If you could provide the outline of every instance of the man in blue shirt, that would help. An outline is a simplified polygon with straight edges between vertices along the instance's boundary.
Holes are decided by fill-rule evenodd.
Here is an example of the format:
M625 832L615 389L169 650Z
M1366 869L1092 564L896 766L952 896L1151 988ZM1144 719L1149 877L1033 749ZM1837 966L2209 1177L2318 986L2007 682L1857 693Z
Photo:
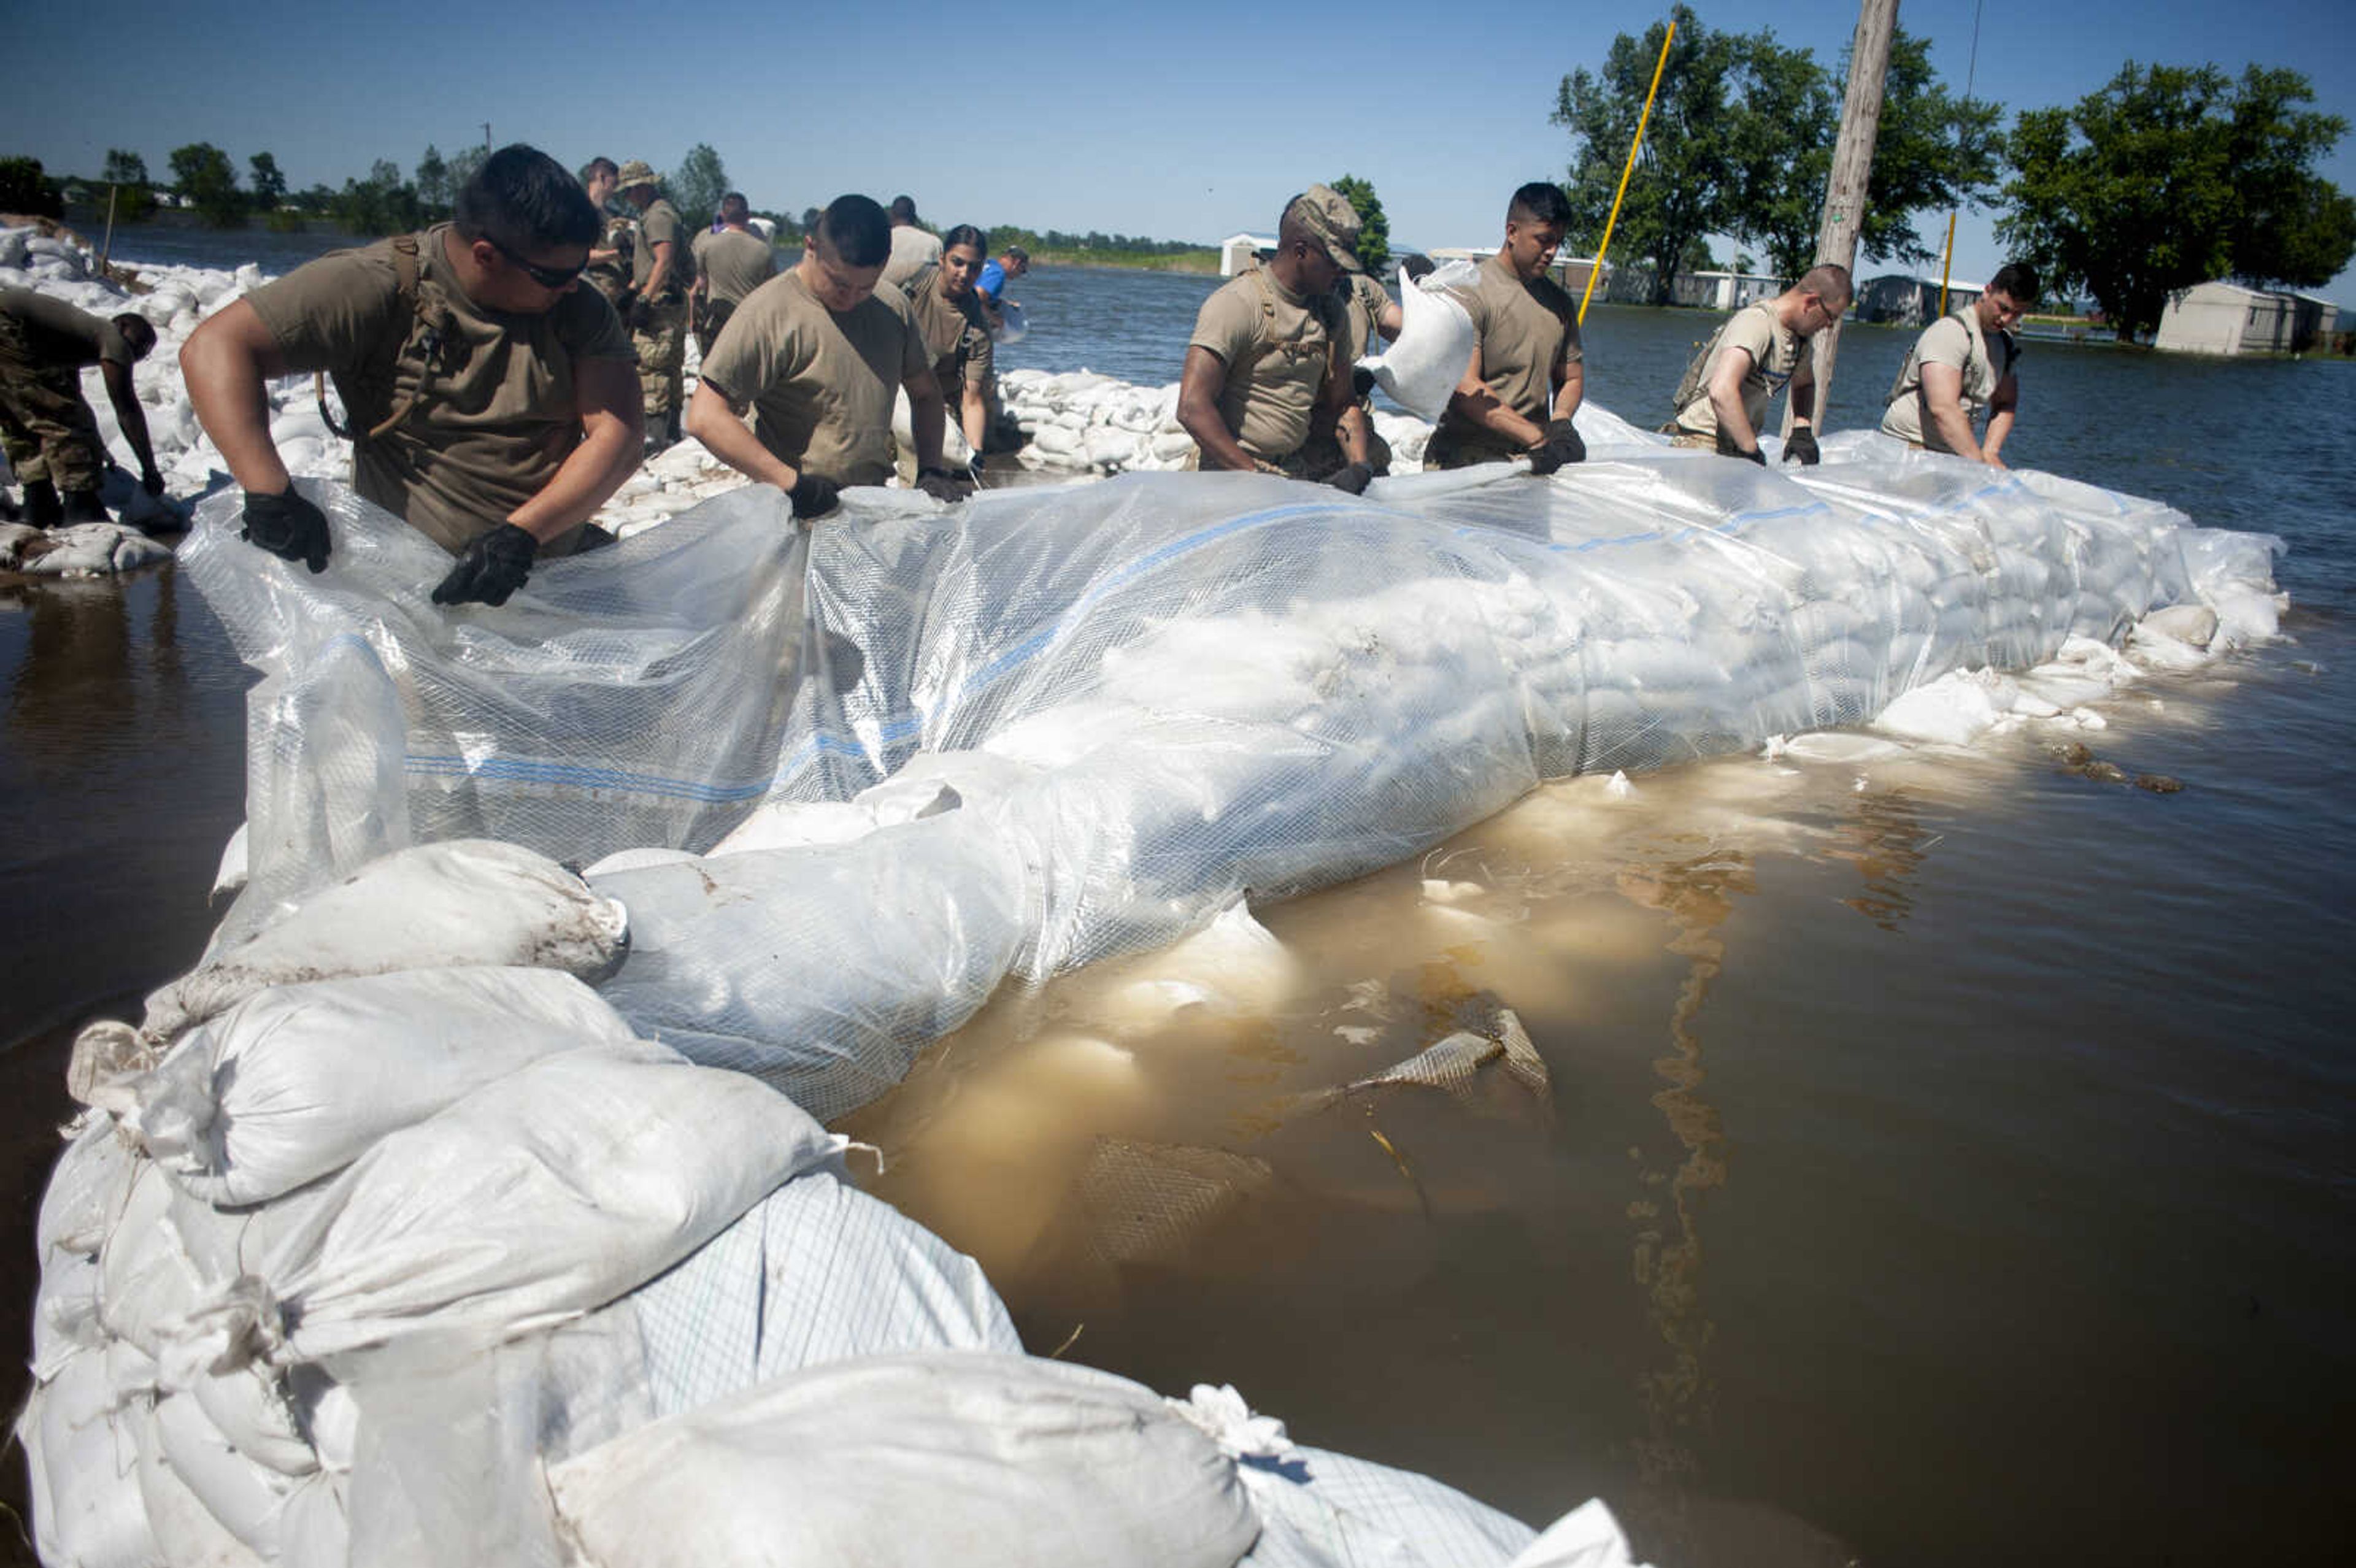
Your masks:
M1027 272L1029 261L1027 252L1021 245L1009 244L996 259L986 261L976 277L975 288L983 304L985 315L994 331L1001 324L1000 310L1004 289L1009 279L1023 276Z

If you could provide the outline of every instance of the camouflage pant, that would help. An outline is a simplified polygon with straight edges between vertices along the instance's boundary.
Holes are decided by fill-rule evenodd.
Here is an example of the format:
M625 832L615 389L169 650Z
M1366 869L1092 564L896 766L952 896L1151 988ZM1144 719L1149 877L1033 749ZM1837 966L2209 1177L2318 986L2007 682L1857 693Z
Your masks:
M61 493L97 488L106 466L105 448L92 412L81 395L79 370L34 363L13 323L0 316L0 445L19 484L50 480Z
M687 308L684 302L646 305L644 326L632 326L631 337L637 355L644 411L650 427L659 419L681 407Z

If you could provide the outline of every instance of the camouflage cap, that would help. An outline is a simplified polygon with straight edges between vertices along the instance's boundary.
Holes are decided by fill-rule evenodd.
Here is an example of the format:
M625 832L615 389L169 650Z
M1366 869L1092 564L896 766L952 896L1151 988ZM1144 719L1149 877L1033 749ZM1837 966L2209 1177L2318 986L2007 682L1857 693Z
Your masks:
M1320 241L1334 261L1347 272L1361 272L1365 270L1355 252L1362 225L1355 208L1345 197L1323 183L1311 186L1296 201L1292 213L1309 233Z
M633 159L622 164L617 176L617 187L626 190L642 185L660 184L660 177L645 160Z

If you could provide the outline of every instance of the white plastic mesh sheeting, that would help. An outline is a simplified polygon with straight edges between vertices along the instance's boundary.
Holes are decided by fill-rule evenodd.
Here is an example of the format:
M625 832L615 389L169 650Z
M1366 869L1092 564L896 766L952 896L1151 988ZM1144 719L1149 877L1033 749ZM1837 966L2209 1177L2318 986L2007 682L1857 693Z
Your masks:
M1302 1445L1294 1450L1293 1462L1270 1470L1248 1467L1242 1471L1264 1524L1263 1534L1240 1568L1504 1568L1537 1537L1530 1528L1430 1477Z
M1499 468L1381 481L1365 498L1258 475L1133 475L1104 484L987 493L949 512L873 490L809 535L807 637L792 621L787 524L767 492L726 496L618 549L544 567L508 610L444 613L423 603L430 549L348 498L337 502L337 562L316 581L240 543L210 512L189 549L199 581L269 676L253 706L255 883L339 872L359 843L487 830L581 862L634 844L707 850L758 800L841 803L894 775L939 778L960 805L845 845L778 849L599 878L631 911L639 948L606 993L631 1023L700 1060L761 1070L830 1115L895 1078L921 1038L959 1022L1006 974L1036 977L1181 936L1242 893L1279 898L1401 860L1497 810L1547 775L1645 769L1872 718L1897 696L1955 669L2036 665L2075 633L2110 641L2155 606L2201 600L2246 634L2266 630L2272 539L2198 530L2168 507L2039 475L1998 473L1856 432L1828 440L1822 467L1767 469L1669 448L1597 409L1581 411L1591 461L1543 482Z

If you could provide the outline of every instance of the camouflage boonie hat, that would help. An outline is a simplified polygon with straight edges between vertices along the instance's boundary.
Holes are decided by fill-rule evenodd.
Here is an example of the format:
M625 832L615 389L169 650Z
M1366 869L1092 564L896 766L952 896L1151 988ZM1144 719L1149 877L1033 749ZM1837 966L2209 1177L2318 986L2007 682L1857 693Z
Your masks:
M618 189L626 190L640 185L660 184L660 177L651 166L643 160L633 159L622 164L616 180Z
M1346 197L1323 184L1315 184L1297 199L1293 213L1309 233L1320 241L1334 261L1347 272L1362 272L1365 270L1354 251L1361 232L1361 222L1355 208Z

